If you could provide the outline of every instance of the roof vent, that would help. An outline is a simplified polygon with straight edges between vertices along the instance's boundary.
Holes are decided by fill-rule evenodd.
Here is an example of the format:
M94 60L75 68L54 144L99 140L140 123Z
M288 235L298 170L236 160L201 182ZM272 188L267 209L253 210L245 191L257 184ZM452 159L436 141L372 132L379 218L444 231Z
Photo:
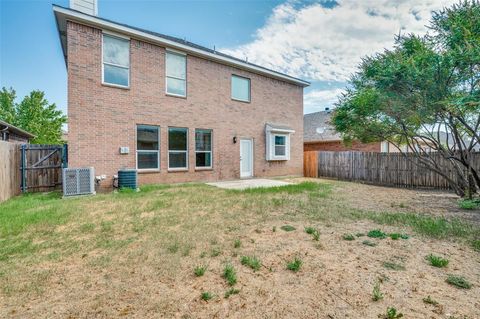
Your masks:
M70 0L70 8L87 14L97 16L98 14L98 5L97 0Z

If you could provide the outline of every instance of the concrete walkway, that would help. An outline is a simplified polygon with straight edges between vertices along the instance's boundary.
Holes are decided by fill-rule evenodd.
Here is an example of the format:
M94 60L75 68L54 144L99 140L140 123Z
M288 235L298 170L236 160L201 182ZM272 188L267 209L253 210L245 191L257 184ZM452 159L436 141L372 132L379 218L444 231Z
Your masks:
M226 189L231 189L242 190L250 188L270 187L283 186L293 184L291 183L277 180L265 179L243 179L245 180L223 181L219 182L207 183L207 185L213 186Z

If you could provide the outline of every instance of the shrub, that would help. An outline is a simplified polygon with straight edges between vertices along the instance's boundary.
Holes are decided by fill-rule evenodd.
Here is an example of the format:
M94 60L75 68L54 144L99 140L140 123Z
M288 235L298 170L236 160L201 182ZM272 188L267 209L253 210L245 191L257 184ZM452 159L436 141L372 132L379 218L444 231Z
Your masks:
M367 236L371 238L382 238L380 239L386 238L386 234L382 231L378 229L374 230L372 230L368 232Z
M448 259L443 258L439 256L436 256L432 254L431 254L427 256L426 257L426 258L432 266L440 268L446 267L448 265L449 261Z
M195 267L194 272L195 276L199 277L204 275L206 270L206 266L202 265Z
M295 259L287 264L287 269L292 271L294 272L298 272L300 269L302 265L302 260L296 257L295 258Z
M261 267L261 261L256 257L242 256L241 259L241 264L247 266L251 268L255 271L259 270Z
M468 280L461 276L452 275L448 275L448 277L446 280L446 282L450 284L459 288L466 289L470 289L472 286L472 284L467 281Z
M226 280L229 285L231 286L235 285L237 281L236 272L232 264L227 264L224 269L223 276Z

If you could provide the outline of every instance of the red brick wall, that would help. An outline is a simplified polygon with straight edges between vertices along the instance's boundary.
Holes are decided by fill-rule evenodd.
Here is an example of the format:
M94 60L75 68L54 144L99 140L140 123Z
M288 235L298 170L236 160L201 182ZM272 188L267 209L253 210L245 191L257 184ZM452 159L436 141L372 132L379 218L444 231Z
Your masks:
M365 144L358 142L354 142L349 146L344 145L341 141L334 141L330 142L306 143L304 145L304 151L351 151L374 152L380 152L381 150L380 143L371 143Z
M139 174L140 183L153 183L214 180L239 178L240 172L239 151L240 143L233 144L232 140L234 136L254 139L254 176L301 175L303 163L303 91L301 87L189 55L187 59L187 99L165 95L165 48L133 39L130 43L130 89L115 88L102 85L101 30L69 22L67 28L68 48L68 65L69 167L94 166L97 175L107 174L107 181L102 182L102 186L110 187L112 177L121 167L134 168L136 164L136 124L160 125L160 172ZM266 162L265 157L265 122L289 125L296 131L291 137L291 160L282 162ZM167 172L167 131L169 126L189 127L189 170L185 172ZM213 169L209 171L195 171L194 132L195 128L213 129ZM251 103L232 101L230 95L230 82L232 73L251 78ZM119 146L127 146L131 149L128 155L119 155Z

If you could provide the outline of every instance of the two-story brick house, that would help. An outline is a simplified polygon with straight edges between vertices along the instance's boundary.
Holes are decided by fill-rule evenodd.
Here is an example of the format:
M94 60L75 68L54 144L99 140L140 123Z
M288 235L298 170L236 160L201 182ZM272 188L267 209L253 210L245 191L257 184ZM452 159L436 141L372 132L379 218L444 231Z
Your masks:
M122 168L138 168L140 183L154 183L214 180L283 175L301 175L303 163L303 90L309 83L180 39L148 31L103 19L97 16L96 0L71 0L71 8L53 6L68 71L68 138L70 167L94 167L97 175L107 175L107 180L102 182L103 187L111 186L112 177Z

